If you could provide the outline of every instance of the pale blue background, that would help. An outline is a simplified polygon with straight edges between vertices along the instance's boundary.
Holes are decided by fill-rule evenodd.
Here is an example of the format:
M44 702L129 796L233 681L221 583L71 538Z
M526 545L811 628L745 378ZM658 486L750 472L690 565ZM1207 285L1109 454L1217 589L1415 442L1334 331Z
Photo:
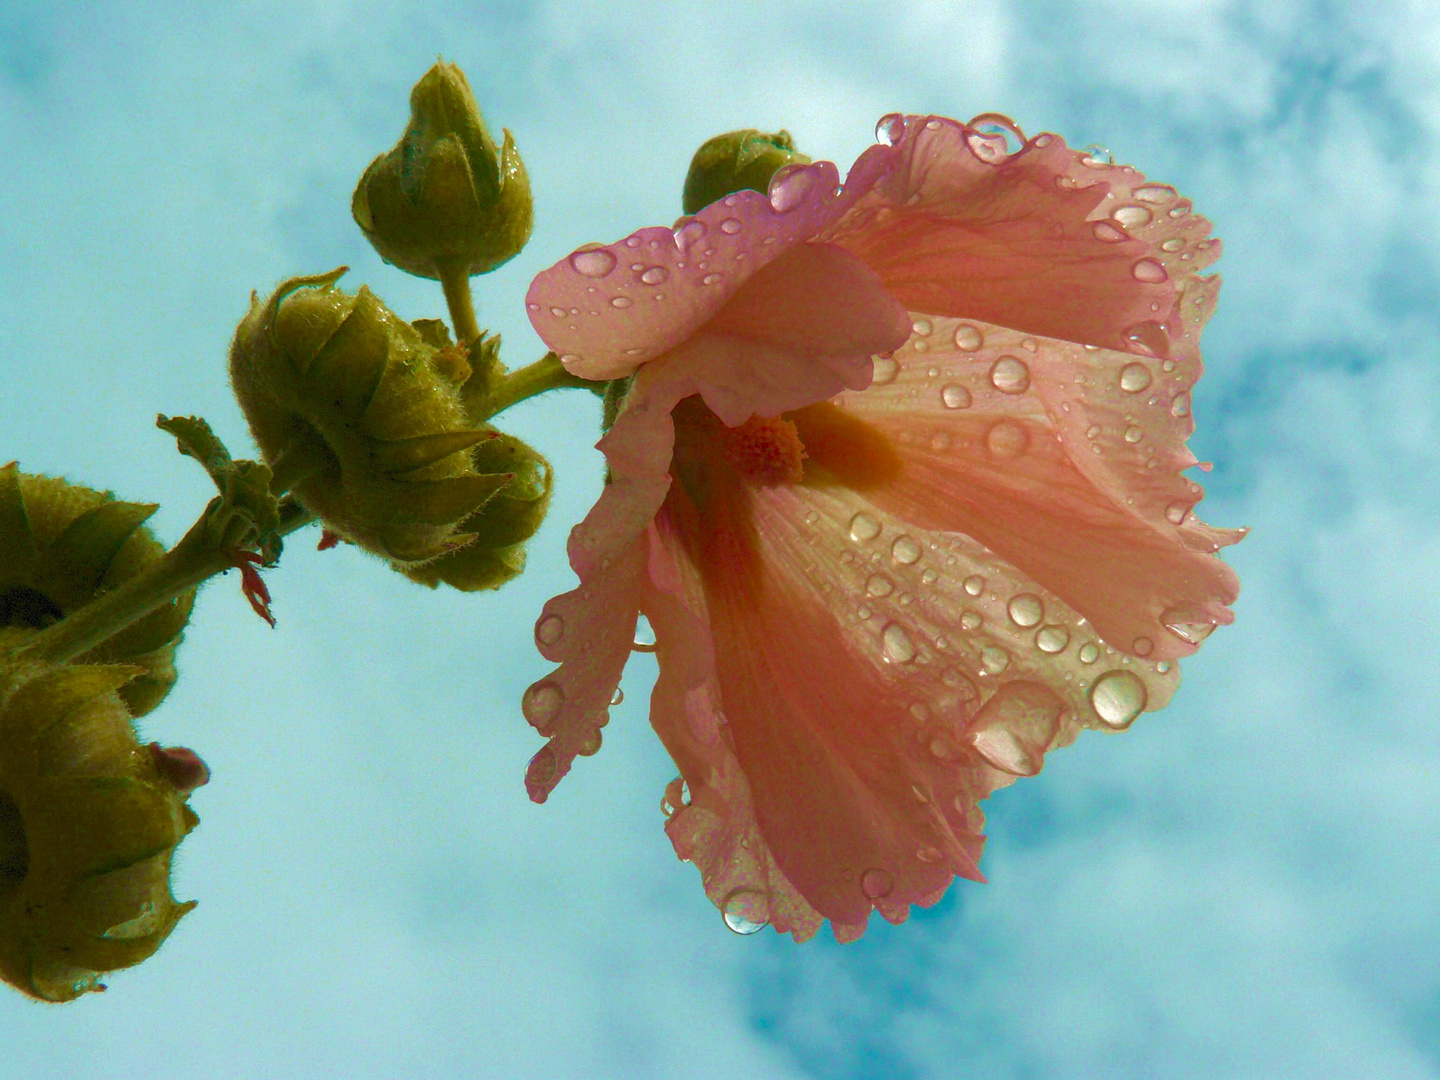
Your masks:
M1432 2L1110 2L580 3L0 3L0 459L163 503L157 531L174 541L210 495L203 474L150 425L156 412L205 414L239 453L250 445L224 381L224 351L251 289L346 262L407 318L439 313L438 288L381 265L349 220L348 195L362 167L400 134L409 86L439 52L463 65L492 124L512 128L532 175L539 223L527 252L479 286L480 322L503 332L512 364L540 355L521 303L530 276L578 244L673 219L688 155L704 137L738 126L789 127L808 152L849 164L887 111L1009 112L1024 128L1100 144L1192 197L1225 240L1225 286L1195 400L1197 455L1215 460L1204 516L1255 533L1228 555L1244 581L1236 625L1207 642L1173 705L1119 737L1088 736L993 802L986 886L959 883L938 907L849 946L730 935L662 834L659 795L674 771L644 721L651 662L635 662L604 746L541 808L526 802L520 775L538 742L518 715L519 692L543 671L528 630L545 597L569 587L562 538L599 489L595 401L580 392L521 407L508 422L558 463L557 502L522 581L480 598L419 590L351 549L318 554L306 533L271 574L278 631L252 617L229 578L204 592L182 656L184 680L145 734L198 748L216 777L194 800L205 824L182 847L176 891L202 901L158 957L75 1006L49 1009L0 993L0 1077L318 1077L1195 1078L1440 1078L1440 708L1440 520L1437 211L1440 206L1440 13Z

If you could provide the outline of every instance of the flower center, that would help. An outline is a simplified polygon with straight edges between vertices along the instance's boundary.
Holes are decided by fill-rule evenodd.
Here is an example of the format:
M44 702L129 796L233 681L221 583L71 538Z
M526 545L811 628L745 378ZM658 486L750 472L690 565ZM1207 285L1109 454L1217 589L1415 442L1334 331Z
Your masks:
M29 854L24 823L18 807L12 799L0 791L0 895L22 884L28 874L29 864Z

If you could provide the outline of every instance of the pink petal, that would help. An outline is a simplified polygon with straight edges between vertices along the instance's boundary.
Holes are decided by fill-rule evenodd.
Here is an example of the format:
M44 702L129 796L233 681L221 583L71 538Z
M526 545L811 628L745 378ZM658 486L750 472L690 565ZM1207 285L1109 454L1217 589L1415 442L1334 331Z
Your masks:
M592 379L620 378L685 341L716 314L751 277L795 245L807 241L836 220L874 182L879 166L872 165L851 176L843 190L838 187L838 174L833 163L820 162L778 174L769 196L750 190L734 193L672 229L645 228L614 244L581 249L536 277L527 296L527 309L537 333L573 373Z
M526 773L526 786L532 801L543 802L570 768L576 755L596 744L600 730L608 721L608 709L632 649L641 601L645 591L648 545L643 535L617 558L585 579L581 587L548 602L535 626L535 641L543 656L562 666L527 689L521 705L528 721L549 741L532 759Z
M1090 167L1057 136L1045 133L1008 157L973 127L939 117L906 117L904 133L893 146L875 147L866 153L893 166L823 237L852 250L878 273L889 291L911 310L982 320L1032 333L1116 349L1125 349L1130 328L1169 315L1178 294L1159 252L1160 235L1133 240L1118 222L1097 220L1132 202L1131 191L1147 194L1161 190L1132 169ZM1198 238L1209 225L1197 217L1187 225Z
M903 462L897 477L871 494L876 506L917 527L971 536L1092 622L1100 638L1125 652L1159 661L1189 654L1211 626L1233 621L1227 606L1237 596L1237 576L1211 552L1244 534L1203 526L1190 511L1201 490L1179 472L1195 460L1184 447L1191 418L1173 415L1200 369L1192 338L1181 336L1167 372L1162 361L1037 338L980 323L917 316L921 329L866 392L842 396L845 412L883 434Z

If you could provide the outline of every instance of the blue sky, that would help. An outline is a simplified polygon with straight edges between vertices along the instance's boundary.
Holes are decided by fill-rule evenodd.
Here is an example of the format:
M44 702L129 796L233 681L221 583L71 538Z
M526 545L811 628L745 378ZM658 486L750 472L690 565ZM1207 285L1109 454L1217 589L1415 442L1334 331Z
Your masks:
M318 554L301 538L270 577L279 629L256 621L229 580L205 590L181 656L183 680L145 734L200 750L216 777L194 800L204 824L181 848L176 893L202 902L158 956L79 1004L58 1010L0 995L0 1046L15 1076L388 1077L1141 1078L1440 1077L1440 663L1440 346L1435 243L1440 217L1440 15L1427 3L1092 2L602 3L0 4L0 459L163 504L155 528L173 542L209 497L205 477L150 425L156 412L205 414L239 454L251 445L224 379L224 351L252 290L344 263L407 318L439 314L438 288L381 265L348 218L353 181L404 127L408 88L439 53L464 67L491 124L512 129L534 181L538 227L527 251L477 288L481 323L503 332L512 365L541 354L521 302L531 276L579 244L673 219L688 155L706 137L738 126L788 127L808 153L849 163L889 110L1011 114L1024 128L1100 145L1192 198L1226 243L1220 311L1206 334L1207 373L1195 392L1196 455L1214 461L1204 516L1255 531L1228 555L1244 582L1235 622L1188 663L1176 702L1119 737L1086 736L991 804L986 886L959 883L939 906L851 945L731 935L661 834L660 792L674 771L644 721L652 664L633 662L605 744L542 808L527 803L520 775L537 742L518 714L519 692L544 670L527 630L546 597L569 587L563 539L600 488L596 403L578 392L519 407L508 424L557 463L557 499L523 578L492 597L421 591L351 549Z

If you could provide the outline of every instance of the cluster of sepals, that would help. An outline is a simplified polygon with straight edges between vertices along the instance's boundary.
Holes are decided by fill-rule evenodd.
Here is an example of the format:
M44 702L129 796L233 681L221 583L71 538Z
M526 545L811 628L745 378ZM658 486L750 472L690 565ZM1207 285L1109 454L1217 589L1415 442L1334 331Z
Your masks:
M681 771L662 801L676 854L696 864L730 928L746 934L768 924L803 941L827 918L842 941L861 935L872 910L897 923L963 876L981 880L982 800L1091 727L1118 731L1170 699L1180 658L1231 616L1236 578L1213 554L1243 534L1198 522L1186 448L1200 334L1219 282L1200 273L1219 253L1205 222L1173 190L988 114L971 122L889 115L847 177L797 151L788 133L733 132L708 141L694 157L679 222L577 250L534 280L526 307L550 355L514 374L499 361L500 340L476 327L467 281L516 255L532 230L529 180L508 130L497 147L458 68L440 62L415 86L405 135L365 171L351 201L354 220L387 263L442 283L452 322L400 319L364 286L352 295L335 286L345 269L289 279L252 303L230 347L230 378L261 457L235 460L200 418L158 420L212 477L219 494L168 554L142 525L156 509L46 478L0 469L0 978L41 999L68 1000L154 952L188 909L169 893L170 857L197 819L185 800L209 773L190 751L141 746L132 727L175 683L174 655L201 580L233 567L255 612L275 625L261 568L276 564L285 534L318 520L322 549L347 541L423 585L494 590L524 569L524 548L547 512L553 473L542 455L490 422L511 403L552 388L587 385L602 394L607 487L568 545L579 588L548 603L535 627L536 646L560 667L526 691L521 710L547 741L525 774L531 798L543 802L578 757L596 754L631 651L659 652L651 720ZM656 630L653 646L633 640L642 614Z

